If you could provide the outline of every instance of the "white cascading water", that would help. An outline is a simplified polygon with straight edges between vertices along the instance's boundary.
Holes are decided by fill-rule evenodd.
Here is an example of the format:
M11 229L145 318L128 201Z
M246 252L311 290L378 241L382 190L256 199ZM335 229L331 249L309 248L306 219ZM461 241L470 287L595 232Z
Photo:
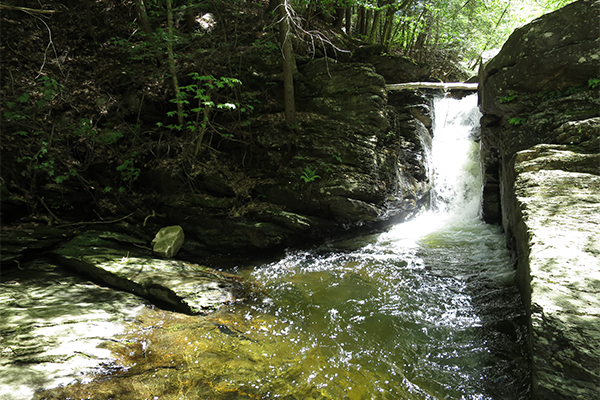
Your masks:
M478 128L481 115L478 109L476 94L459 100L447 97L434 98L434 109L433 137L430 166L434 173L434 185L431 196L432 208L414 219L396 226L380 237L380 243L395 242L401 252L413 248L421 238L430 233L440 230L444 226L478 223L481 188L481 175L479 161L479 144L473 139L474 133Z
M451 398L474 399L521 399L527 373L515 366L524 359L524 342L505 340L506 332L494 332L494 324L510 327L512 337L524 337L525 328L514 322L514 318L523 314L513 282L514 273L499 227L486 225L478 219L481 188L478 143L471 137L480 117L477 105L477 95L460 100L441 98L435 100L434 109L435 119L432 155L435 180L432 209L407 222L396 225L384 233L331 243L309 251L293 251L278 262L256 267L248 278L264 286L269 296L246 315L250 321L264 313L275 315L284 327L275 332L281 339L277 346L288 349L290 341L301 347L292 379L299 392L275 384L271 389L280 396L314 396L314 387L326 398L431 399Z
M481 115L477 106L477 96L470 96L461 100L449 98L436 98L434 105L434 117L432 159L435 176L433 202L434 209L447 213L461 209L472 215L478 214L481 183L481 177L478 158L479 146L473 139L473 133L477 128Z

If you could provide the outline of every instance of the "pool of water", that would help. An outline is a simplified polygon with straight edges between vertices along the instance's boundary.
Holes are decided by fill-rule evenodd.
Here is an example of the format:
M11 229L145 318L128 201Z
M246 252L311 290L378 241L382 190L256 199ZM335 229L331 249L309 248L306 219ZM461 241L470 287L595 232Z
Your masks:
M436 126L433 151L436 186L433 209L408 222L399 224L382 233L334 241L306 250L290 251L277 261L247 266L238 270L255 288L254 297L245 303L229 305L209 317L194 317L148 308L119 340L108 345L122 369L119 373L40 394L38 398L92 397L96 399L198 399L520 399L528 397L529 370L525 314L513 282L514 273L500 228L482 223L478 217L480 185L477 144L471 137L478 117L475 97L464 100L439 99L436 105Z

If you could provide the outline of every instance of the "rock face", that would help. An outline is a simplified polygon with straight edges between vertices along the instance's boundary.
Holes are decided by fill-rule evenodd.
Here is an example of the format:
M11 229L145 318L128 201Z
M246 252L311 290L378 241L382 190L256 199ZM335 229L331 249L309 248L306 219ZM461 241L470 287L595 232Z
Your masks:
M282 124L282 116L278 113L265 113L252 121L252 140L243 145L236 142L224 143L220 150L234 159L233 163L224 162L206 165L192 171L166 176L163 167L148 172L145 182L148 188L160 193L155 210L163 219L150 219L149 223L178 224L185 230L187 242L199 251L241 253L293 245L319 239L335 231L409 217L427 203L432 181L427 161L431 147L429 99L415 92L387 93L385 87L386 81L372 65L364 63L338 63L333 60L316 59L300 67L296 85L296 100L298 112L298 125L290 129ZM179 188L189 186L190 182L180 181L181 175L190 180L197 192L182 192Z
M152 241L153 253L164 258L173 258L180 249L184 242L185 236L183 230L180 226L177 225L173 226L165 227L160 230Z
M148 253L136 249L131 244L144 245L139 240L123 234L90 231L77 236L54 251L54 255L59 262L100 283L126 291L148 299L154 302L188 314L200 314L215 310L225 303L241 300L244 291L241 283L232 277L228 277L208 268L180 261L153 259Z
M124 332L127 325L133 322L144 309L152 310L148 302L136 295L99 286L64 269L47 259L21 263L19 268L8 269L4 264L0 284L0 355L0 397L4 400L30 400L36 390L68 384L81 379L86 373L107 373L113 370L113 357L110 350L105 347L107 341L113 342L118 340L117 335Z
M533 357L533 399L589 399L598 397L600 377L600 347L597 340L600 336L600 206L600 95L600 37L599 33L600 2L582 0L547 15L514 32L499 54L480 70L480 100L483 113L481 146L484 177L483 217L488 221L501 223L505 229L509 246L514 251L518 284L530 318L531 349Z

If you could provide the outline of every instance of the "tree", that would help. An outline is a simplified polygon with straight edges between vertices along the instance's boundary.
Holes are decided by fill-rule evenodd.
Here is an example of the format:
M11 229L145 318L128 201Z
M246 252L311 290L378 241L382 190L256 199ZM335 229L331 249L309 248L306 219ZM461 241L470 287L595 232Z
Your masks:
M166 0L167 12L167 45L168 65L172 78L175 94L175 98L178 99L180 98L180 92L177 75L177 71L175 61L173 49L174 35L174 30L172 6L173 0ZM183 125L183 107L182 103L178 101L177 104L177 113L178 121L179 125Z
M293 52L291 26L290 19L294 16L294 11L291 7L288 0L281 0L278 7L279 21L280 40L282 51L282 63L283 69L284 91L285 120L289 127L296 124L296 111L294 93L294 86L293 75L296 67Z

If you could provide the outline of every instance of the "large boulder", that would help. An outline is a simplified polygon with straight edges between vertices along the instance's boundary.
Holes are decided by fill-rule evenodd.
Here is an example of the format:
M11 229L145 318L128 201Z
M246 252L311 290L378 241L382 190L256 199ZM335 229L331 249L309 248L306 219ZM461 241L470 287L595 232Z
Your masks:
M206 267L176 260L153 259L149 250L144 251L140 249L146 244L141 240L128 235L112 232L88 231L63 244L53 252L55 259L62 264L101 284L127 291L183 313L194 314L201 314L213 311L224 304L240 300L244 297L244 290L240 280L231 275L225 275Z
M600 378L600 349L596 340L600 336L600 255L598 227L600 223L600 97L598 91L600 80L600 37L599 32L600 2L580 0L536 20L513 33L498 55L480 70L480 96L483 115L481 144L484 179L483 215L487 221L501 223L506 231L508 245L514 252L517 271L517 280L530 320L531 348L533 359L533 399L576 399L597 397Z

